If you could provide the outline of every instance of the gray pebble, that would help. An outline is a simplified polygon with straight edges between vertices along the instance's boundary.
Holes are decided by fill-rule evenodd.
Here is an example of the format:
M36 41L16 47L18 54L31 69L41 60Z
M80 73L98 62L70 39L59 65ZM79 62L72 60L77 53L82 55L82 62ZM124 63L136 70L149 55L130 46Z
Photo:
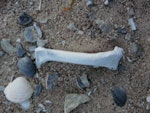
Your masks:
M5 87L4 86L0 86L0 92L3 91L4 91Z
M9 54L12 54L16 52L16 48L14 47L10 44L10 40L6 39L2 39L1 42L1 46L2 50Z
M125 35L125 39L129 41L131 40L131 35L132 34L128 33Z
M56 81L58 78L59 77L58 74L52 74L48 76L47 75L46 84L46 89L51 89L55 86L56 82Z
M126 29L118 28L117 31L117 33L124 34L128 33L127 32L127 30Z
M34 94L35 96L39 96L42 90L42 86L43 85L40 84L36 85Z
M17 52L16 50L17 56L18 57L23 57L24 56L26 52L23 47L21 43L19 43L17 47Z
M1 58L4 54L4 52L2 51L0 51L0 56Z
M38 39L37 42L37 46L39 47L43 47L49 42L47 40Z
M134 14L134 9L133 8L129 8L128 10L128 14L131 16L135 15Z
M67 28L72 31L76 31L77 29L74 24L74 22L71 22L68 26Z
M89 6L93 6L94 5L94 1L92 0L86 0L86 5Z
M34 36L34 32L32 31L34 31L34 27L32 26L28 27L26 27L24 33L24 37L27 42L31 42L32 43L36 42L36 40Z
M36 46L29 46L29 50L30 52L34 52L36 48Z
M99 27L100 29L103 33L107 33L111 32L112 28L113 28L112 24L104 22L103 20L98 19L97 18L96 23Z
M80 77L77 77L76 82L78 87L82 89L87 88L91 85L90 84L89 82L86 74L84 74Z
M133 43L131 45L131 51L134 55L138 57L142 55L142 48L139 44Z

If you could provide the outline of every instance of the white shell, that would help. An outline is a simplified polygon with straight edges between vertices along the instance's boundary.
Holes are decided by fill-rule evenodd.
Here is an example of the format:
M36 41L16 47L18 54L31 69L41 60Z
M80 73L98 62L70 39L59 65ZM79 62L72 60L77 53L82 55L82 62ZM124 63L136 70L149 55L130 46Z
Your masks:
M23 77L20 77L16 78L13 82L9 83L7 87L5 88L4 93L7 99L12 102L17 103L21 103L29 99L32 95L33 91L32 87L31 87L29 82Z

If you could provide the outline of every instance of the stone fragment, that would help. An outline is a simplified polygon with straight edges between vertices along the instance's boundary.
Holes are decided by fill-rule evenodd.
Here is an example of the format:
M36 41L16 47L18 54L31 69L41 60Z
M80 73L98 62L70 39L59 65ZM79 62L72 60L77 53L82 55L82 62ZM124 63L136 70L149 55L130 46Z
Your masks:
M58 74L52 74L48 76L47 75L46 84L46 89L51 89L55 86L56 82L56 81L58 78L59 77Z
M26 52L23 47L21 43L19 43L17 47L17 52L16 50L17 57L23 57Z
M40 47L44 47L48 42L48 40L46 40L38 39L37 42L37 46Z
M38 23L34 22L33 25L36 30L37 33L39 38L42 38L42 32L40 28L37 24Z
M32 43L36 42L36 40L34 34L34 27L32 26L28 27L26 27L24 33L24 37L27 42L31 42Z
M79 105L90 101L90 99L87 95L83 94L67 94L65 98L64 111L64 113L69 113L74 109L78 107Z
M76 31L77 29L74 24L74 22L71 22L68 26L67 28L71 31Z

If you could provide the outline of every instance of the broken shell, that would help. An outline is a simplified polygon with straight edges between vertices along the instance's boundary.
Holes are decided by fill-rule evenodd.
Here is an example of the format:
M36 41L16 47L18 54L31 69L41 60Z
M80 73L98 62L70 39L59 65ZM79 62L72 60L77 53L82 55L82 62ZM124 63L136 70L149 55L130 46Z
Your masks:
M36 85L34 94L35 96L39 96L42 90L42 86L43 85L40 84Z
M32 22L32 18L24 12L21 16L20 15L18 20L20 25L24 25L25 26L31 23Z
M17 52L17 57L23 57L26 52L25 51L21 43L19 43L17 47L17 50L16 54Z
M127 95L125 89L121 87L115 87L113 91L112 92L113 97L114 101L115 102L117 106L123 107L125 104L127 100Z
M18 65L17 63L19 69L23 74L24 75L27 77L34 77L34 76L36 73L36 69L35 65L29 57L24 57L22 58L18 61Z
M10 44L10 40L6 39L2 39L1 42L1 47L3 50L4 51L9 54L12 54L16 52L16 48L15 48Z
M19 77L17 78L12 82L8 84L4 91L4 93L7 99L12 102L15 103L22 103L27 100L32 96L33 91L32 87L31 87L29 82L23 77Z
M89 82L86 74L84 74L80 77L77 77L76 82L77 82L77 86L82 89L86 88L90 86L90 83Z
M26 27L24 33L24 37L26 41L32 43L36 42L34 31L34 27L32 26L28 27Z
M57 78L58 80L59 75L57 74L50 74L52 75L48 75L46 81L46 89L52 89L56 83Z

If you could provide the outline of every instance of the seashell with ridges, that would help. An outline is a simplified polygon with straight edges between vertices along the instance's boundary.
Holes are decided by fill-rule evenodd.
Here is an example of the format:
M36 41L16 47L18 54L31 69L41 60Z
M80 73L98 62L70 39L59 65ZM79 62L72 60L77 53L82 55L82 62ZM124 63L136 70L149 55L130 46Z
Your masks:
M19 69L21 73L23 73L24 76L29 77L31 78L35 76L36 72L36 66L35 65L29 57L24 57L20 59L19 58L18 64L17 64Z
M21 103L29 99L32 95L33 91L32 87L31 87L29 82L23 77L19 77L17 78L12 82L8 84L4 91L4 93L7 99L12 102L15 103Z

